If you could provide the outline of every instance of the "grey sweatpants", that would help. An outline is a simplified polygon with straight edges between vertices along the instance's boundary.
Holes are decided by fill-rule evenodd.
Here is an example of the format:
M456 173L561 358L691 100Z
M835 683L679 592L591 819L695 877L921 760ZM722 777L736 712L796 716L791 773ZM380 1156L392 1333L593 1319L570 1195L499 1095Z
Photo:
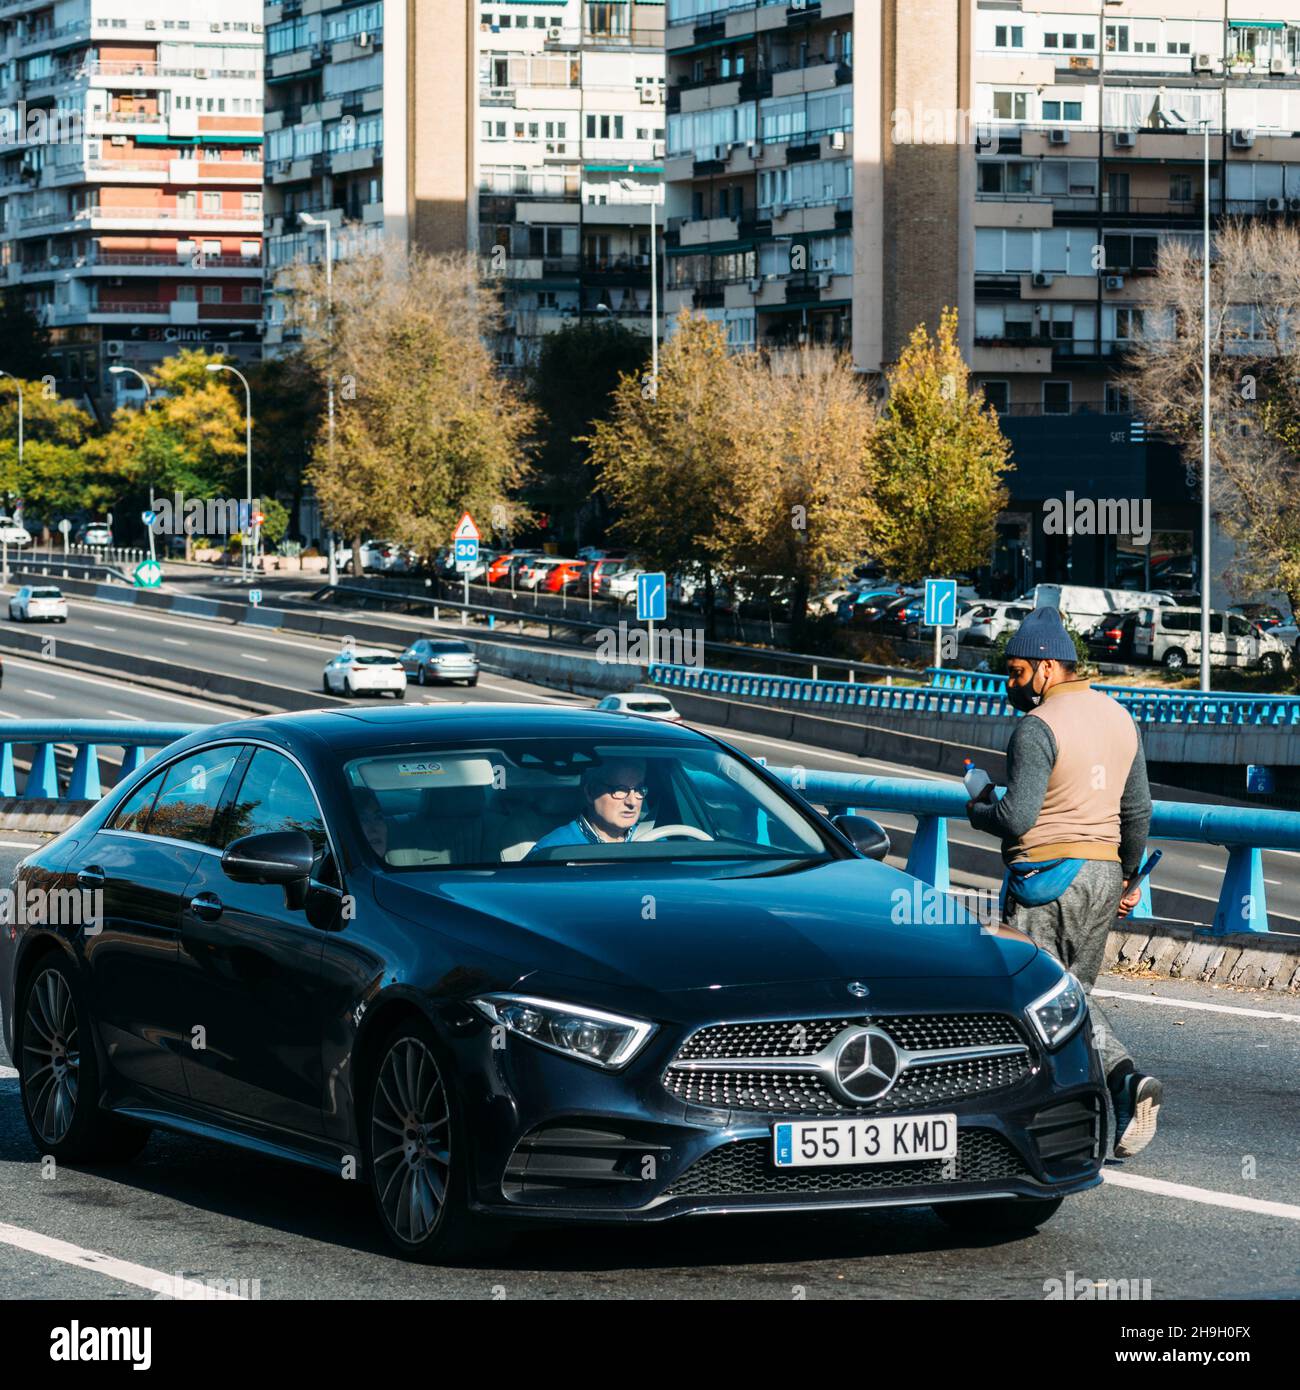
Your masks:
M1069 968L1090 994L1104 959L1109 930L1114 923L1123 887L1123 874L1118 862L1085 861L1069 888L1054 902L1034 907L1021 906L1008 897L1006 915L1007 924L1027 934L1034 943ZM1108 1078L1117 1063L1130 1059L1128 1051L1110 1028L1108 1021L1094 1010L1092 1016L1093 1034L1102 1055L1104 1069Z

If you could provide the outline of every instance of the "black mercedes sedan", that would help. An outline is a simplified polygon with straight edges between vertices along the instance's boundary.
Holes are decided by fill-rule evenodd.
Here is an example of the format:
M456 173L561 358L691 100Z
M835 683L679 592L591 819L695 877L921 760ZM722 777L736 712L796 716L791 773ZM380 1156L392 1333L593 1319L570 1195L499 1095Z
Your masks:
M1098 1184L1108 1120L1086 998L1076 979L1017 932L978 924L929 887L883 863L888 837L862 815L824 816L755 761L699 731L615 713L479 704L296 713L210 726L157 753L69 830L19 864L0 929L0 1004L29 1129L38 1151L75 1164L130 1159L154 1126L206 1137L366 1183L391 1243L413 1259L448 1259L472 1249L481 1224L499 1218L580 1222L655 1221L686 1215L929 1205L956 1227L1026 1232L1052 1215L1065 1196Z

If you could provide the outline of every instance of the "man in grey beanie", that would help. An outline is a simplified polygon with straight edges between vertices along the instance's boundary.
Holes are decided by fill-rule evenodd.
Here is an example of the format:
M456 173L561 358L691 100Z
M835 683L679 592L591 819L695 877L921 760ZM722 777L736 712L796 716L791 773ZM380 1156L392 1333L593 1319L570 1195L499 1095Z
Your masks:
M1135 881L1150 824L1151 800L1140 737L1134 720L1120 704L1076 677L1076 650L1056 608L1044 607L1031 611L1007 644L1007 699L1021 713L1007 749L1007 790L1000 800L993 799L991 787L967 808L970 825L1000 838L1007 871L1006 920L1070 969L1090 993L1101 966L1111 925L1134 908L1141 892ZM1137 1072L1131 1057L1105 1021L1094 1015L1094 1028L1116 1114L1115 1155L1133 1157L1153 1139L1163 1090L1157 1078Z

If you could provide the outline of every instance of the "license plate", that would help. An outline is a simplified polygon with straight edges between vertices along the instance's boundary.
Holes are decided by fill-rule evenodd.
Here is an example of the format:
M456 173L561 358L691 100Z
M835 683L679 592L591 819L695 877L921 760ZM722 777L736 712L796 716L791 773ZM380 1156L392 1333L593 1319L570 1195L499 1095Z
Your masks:
M957 1117L953 1114L918 1117L894 1117L856 1120L781 1122L773 1126L774 1163L779 1166L853 1165L956 1157L957 1149Z

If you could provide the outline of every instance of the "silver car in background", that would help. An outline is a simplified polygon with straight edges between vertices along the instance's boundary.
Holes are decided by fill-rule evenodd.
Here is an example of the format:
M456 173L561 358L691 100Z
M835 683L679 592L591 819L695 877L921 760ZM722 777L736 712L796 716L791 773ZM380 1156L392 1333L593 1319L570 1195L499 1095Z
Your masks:
M479 673L479 661L474 651L467 643L454 639L427 638L415 640L401 655L400 659L407 676L421 686L438 683L463 681L469 686L476 686Z

